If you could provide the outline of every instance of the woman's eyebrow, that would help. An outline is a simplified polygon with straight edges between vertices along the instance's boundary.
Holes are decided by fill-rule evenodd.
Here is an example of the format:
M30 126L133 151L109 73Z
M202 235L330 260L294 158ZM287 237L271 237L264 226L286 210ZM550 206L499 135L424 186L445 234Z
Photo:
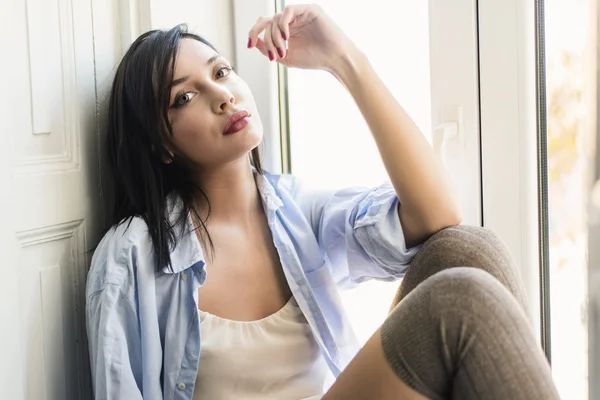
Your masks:
M216 54L209 58L206 64L207 65L209 65L218 59L223 58L224 60L224 57L223 56L219 54Z
M183 77L173 80L169 85L169 90L174 87L184 82L189 79L189 76L183 76Z
M189 76L184 76L182 77L174 80L170 83L169 88L170 89L184 82L189 79ZM219 59L224 59L223 55L217 54L216 54L211 57L207 61L206 65L210 65L211 64L215 61Z

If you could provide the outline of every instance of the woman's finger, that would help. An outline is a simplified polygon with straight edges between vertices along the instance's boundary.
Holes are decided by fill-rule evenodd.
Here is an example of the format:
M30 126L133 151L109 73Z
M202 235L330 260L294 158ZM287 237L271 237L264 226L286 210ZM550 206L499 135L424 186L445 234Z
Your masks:
M269 17L259 17L254 25L249 32L248 37L248 48L252 48L257 44L259 36L271 21L272 19Z
M266 51L267 51L268 57L270 61L274 61L277 57L275 49L275 46L273 42L272 37L273 20L271 19L265 28L264 39L263 39Z
M281 18L279 18L278 22L279 28L282 33L283 40L288 40L290 37L290 30L289 26L293 19L295 15L294 8L291 6L286 6L281 14Z
M268 54L264 44L264 42L262 39L258 38L256 44L255 42L255 46L264 56L268 57Z
M264 56L268 57L268 54L266 49L265 48L264 41L260 38L258 38L258 40L255 46ZM286 66L290 66L289 65L287 61L287 58L282 58L284 59L278 59L277 61L281 64Z
M282 59L285 57L286 50L283 36L282 32L280 28L280 24L279 22L283 14L279 13L274 16L271 30L272 40L276 51L279 58Z

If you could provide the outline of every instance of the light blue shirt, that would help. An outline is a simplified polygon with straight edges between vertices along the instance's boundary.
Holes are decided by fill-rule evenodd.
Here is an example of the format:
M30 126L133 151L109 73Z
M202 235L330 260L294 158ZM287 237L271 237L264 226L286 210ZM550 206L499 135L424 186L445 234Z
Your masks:
M95 251L87 280L86 297L86 314L92 375L96 399L192 399L197 373L203 367L199 358L201 343L198 306L198 289L207 279L202 249L188 217L186 233L171 252L172 269L157 270L150 237L145 222L140 218L134 218L130 224L122 224L107 233ZM337 376L357 353L359 346L341 304L337 287L351 287L368 279L395 280L402 277L417 249L407 249L398 214L398 199L391 185L387 184L373 189L348 189L335 192L313 191L305 189L299 180L289 175L257 175L256 180L271 231L289 287L312 329L315 338L333 374ZM173 222L179 203L172 201L168 211Z

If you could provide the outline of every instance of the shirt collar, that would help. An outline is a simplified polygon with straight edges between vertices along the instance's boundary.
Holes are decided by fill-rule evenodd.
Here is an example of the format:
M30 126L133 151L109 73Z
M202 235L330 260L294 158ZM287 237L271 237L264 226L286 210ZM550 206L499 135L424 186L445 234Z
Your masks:
M191 267L199 263L203 266L205 265L205 257L197 235L194 230L191 215L188 213L183 231L176 225L177 219L181 211L183 204L181 198L175 195L171 195L167 200L167 209L169 216L170 223L176 227L177 243L175 247L170 254L172 268L163 267L162 271L165 273L178 273ZM272 184L266 175L255 173L255 181L263 203L267 215L274 213L284 205Z
M262 199L263 205L266 211L272 212L276 211L284 205L280 197L277 193L274 187L269 178L271 178L271 175L261 174L255 173L255 179L257 187Z

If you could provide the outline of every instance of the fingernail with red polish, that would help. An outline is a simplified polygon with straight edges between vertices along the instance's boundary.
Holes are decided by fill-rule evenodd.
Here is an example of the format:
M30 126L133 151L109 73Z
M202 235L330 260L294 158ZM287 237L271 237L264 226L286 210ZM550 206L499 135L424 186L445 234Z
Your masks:
M285 40L287 40L287 36L285 32L282 32L282 38Z
M279 48L277 48L277 51L280 58L283 58L284 56L283 50L282 50Z
M269 50L268 53L268 57L270 61L273 61L274 60L274 56L272 52L272 51Z
M252 40L250 37L248 40L247 47L250 48L251 48L252 44Z

